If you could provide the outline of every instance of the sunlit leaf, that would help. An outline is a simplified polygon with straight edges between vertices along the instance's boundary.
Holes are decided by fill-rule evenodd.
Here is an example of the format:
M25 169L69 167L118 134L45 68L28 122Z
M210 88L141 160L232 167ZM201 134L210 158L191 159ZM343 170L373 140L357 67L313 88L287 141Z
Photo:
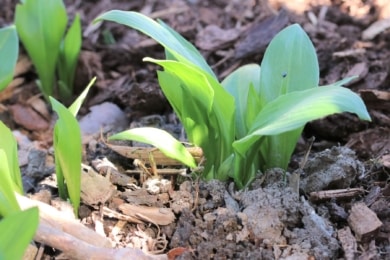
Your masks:
M23 211L19 211L11 215L7 216L0 221L0 259L22 259L25 251L29 243L31 242L38 227L39 217L38 207L33 207Z
M260 97L265 104L280 96L293 91L304 90L318 86L319 78L319 67L315 49L308 36L298 24L294 24L280 31L272 40L267 48L261 63L260 90Z
M357 114L361 120L370 120L370 117L360 97L348 89L337 86L327 86L289 93L281 96L266 105L258 115L252 128L249 135L233 143L233 145L240 154L244 154L247 149L258 139L262 136L271 135L275 135L302 127L308 122L329 115L336 113L349 112Z
M174 56L176 60L189 64L194 64L212 76L216 78L213 72L204 59L194 46L162 22L159 23L148 17L139 13L131 11L126 11L112 10L101 15L94 20L95 22L103 20L111 21L128 26L137 30L138 30L154 39L164 47L168 52Z
M7 160L7 156L3 149L0 149L0 162L0 216L7 216L16 212L20 210L20 208L17 202L14 191L15 187L13 180L11 178L11 174Z
M94 77L89 83L87 87L85 89L71 105L68 109L72 114L75 118L78 113L79 110L87 95L90 89L96 81L96 77Z
M12 188L16 191L21 194L23 193L23 188L20 169L19 166L18 156L17 149L17 143L11 131L4 123L0 121L0 137L1 135L0 143L0 147L5 153L5 158L8 163L9 176L12 182ZM4 162L1 159L0 162Z
M19 46L16 30L14 25L13 25L0 29L0 91L4 89L12 80L18 56Z
M49 98L53 109L59 116L54 129L54 141L55 157L57 180L59 192L63 199L67 199L66 193L68 195L73 206L77 217L78 208L80 203L81 162L82 156L81 137L81 133L79 125L76 119L68 109L52 97Z
M60 84L59 85L60 97L67 99L71 97L73 93L74 77L80 51L82 42L82 37L80 17L77 13L73 22L65 36L60 49L57 65Z
M16 8L15 15L15 23L19 37L28 53L38 73L43 94L47 97L53 95L53 91L55 82L55 71L61 42L64 35L67 24L67 16L65 7L62 0L25 0L24 3L19 3Z
M192 168L197 167L195 159L192 156L179 141L175 139L172 135L165 131L160 129L149 127L142 127L128 130L114 135L108 138L111 140L129 140L141 142L152 145L158 148L163 153L168 157L175 159Z

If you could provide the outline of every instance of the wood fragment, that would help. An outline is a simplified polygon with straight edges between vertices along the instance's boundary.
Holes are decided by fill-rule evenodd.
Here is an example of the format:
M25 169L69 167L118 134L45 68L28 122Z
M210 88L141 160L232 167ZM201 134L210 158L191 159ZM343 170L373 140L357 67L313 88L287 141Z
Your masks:
M175 220L175 216L170 208L165 208L149 207L133 205L125 203L118 206L119 210L123 212L123 214L140 219L144 220L145 221L150 220L154 223L158 225L167 225L171 223ZM144 216L144 219L140 218L140 217Z
M375 235L379 229L382 225L382 223L374 212L366 206L366 204L359 202L352 206L348 220L349 225L354 232L356 237L357 241L367 242L371 240Z
M356 256L357 248L357 244L356 240L348 226L338 230L337 233L340 242L342 246L344 252L344 256L346 260L352 260L356 259L355 254Z
M361 188L352 188L348 189L343 189L331 190L321 191L311 192L310 195L310 201L320 201L332 199L340 199L349 200L356 197L361 195L364 194L365 190Z

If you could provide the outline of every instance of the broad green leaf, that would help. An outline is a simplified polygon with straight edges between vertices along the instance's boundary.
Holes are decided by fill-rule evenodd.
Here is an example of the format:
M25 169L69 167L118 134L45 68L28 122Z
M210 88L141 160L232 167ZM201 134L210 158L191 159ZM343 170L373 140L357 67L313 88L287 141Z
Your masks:
M7 216L20 210L18 203L15 196L15 186L13 181L11 178L11 174L8 163L6 154L4 150L0 149L0 162L0 216Z
M17 149L17 143L12 133L8 127L4 123L0 121L0 137L1 135L0 143L0 147L5 153L6 159L8 163L8 167L9 173L8 173L11 179L13 185L12 186L14 190L21 194L23 193L23 188L20 170L19 165ZM0 162L4 162L1 159Z
M79 55L81 49L82 39L81 24L79 14L76 14L73 22L65 36L65 37L61 45L57 64L59 81L60 81L59 87L59 91L60 97L66 99L70 99L73 93L74 77Z
M213 72L204 59L194 46L162 22L159 23L148 17L140 13L129 11L112 10L101 15L93 21L96 22L103 20L111 21L128 26L137 30L152 38L163 46L177 60L187 64L194 64L215 78L216 78Z
M14 25L12 25L7 27L0 29L0 91L4 89L12 80L18 56L19 45L16 30Z
M233 143L233 145L237 152L244 155L254 142L263 136L270 135L275 135L296 129L303 126L308 122L329 115L336 113L349 112L357 114L361 120L370 120L370 117L361 98L349 89L337 86L328 86L326 87L312 88L307 90L294 92L283 95L268 103L257 116L249 135Z
M259 88L260 84L259 81L260 70L260 66L256 64L250 64L241 67L234 71L226 78L221 83L224 88L234 97L236 106L235 124L236 126L236 137L241 138L245 136L248 132L248 127L247 120L250 121L251 114L257 114L261 109L261 105L258 96L260 91ZM250 85L253 88L250 92Z
M315 49L308 36L298 24L294 24L284 29L275 36L267 48L261 63L260 90L260 95L263 105L282 95L293 91L304 90L318 86L319 78L319 67Z
M18 34L33 63L36 68L39 77L41 89L46 98L53 94L55 83L55 71L61 42L64 35L67 24L67 16L65 7L62 0L25 0L24 3L17 5L15 15L15 23Z
M0 222L0 259L22 259L25 251L29 243L31 242L38 227L39 219L39 212L37 207L33 207L13 214L5 217Z
M289 163L297 142L302 132L304 127L303 126L296 129L281 134L262 137L265 139L260 147L260 149L263 160L261 160L261 165L260 169L264 172L265 170L276 167L284 169L287 169ZM349 77L328 86L336 86L340 87L356 77Z
M81 162L82 156L81 137L81 133L79 125L76 119L68 109L52 97L49 98L53 109L58 115L58 119L55 125L53 143L55 151L55 157L57 180L59 192L62 196L66 193L64 181L66 184L67 192L74 209L76 216L77 216L78 209L80 202Z
M77 114L89 91L89 90L93 85L96 81L96 77L94 77L89 83L87 87L85 89L71 105L68 109L72 114L75 118Z
M149 127L142 127L140 128L136 128L121 132L110 137L109 136L109 140L131 140L141 142L152 145L158 148L163 153L167 156L171 158L181 162L186 165L194 169L197 165L195 160L182 144L166 131L160 129Z

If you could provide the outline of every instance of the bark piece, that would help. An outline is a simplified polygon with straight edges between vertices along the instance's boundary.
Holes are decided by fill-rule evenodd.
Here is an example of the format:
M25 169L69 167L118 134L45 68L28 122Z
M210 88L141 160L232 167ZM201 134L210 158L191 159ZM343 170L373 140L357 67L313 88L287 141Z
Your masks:
M125 203L118 207L123 213L123 214L143 220L143 221L153 223L159 225L167 225L171 223L175 220L175 216L170 208L162 208L150 207L138 206Z
M9 110L15 122L20 125L29 130L34 131L41 131L45 130L49 128L49 123L38 113L29 106L19 105L21 104L16 104L9 107Z
M351 260L356 259L355 254L356 256L357 248L357 243L355 238L352 234L350 228L347 226L343 228L338 230L337 233L338 237L340 241L344 252L344 256L346 260Z
M354 232L356 237L357 241L367 242L375 235L378 230L382 225L382 222L378 218L376 214L363 203L360 202L353 205L350 212L350 216L348 217L348 221L349 225Z
M86 204L91 206L96 205L100 203L104 203L111 198L116 190L115 186L110 182L109 178L106 178L98 174L89 167L88 172L81 174L81 200Z
M235 50L235 58L240 59L244 58L261 53L266 49L266 47L270 42L274 36L288 24L289 20L286 10L281 10L277 16L272 16L263 20L249 29L246 36L242 40L237 43Z

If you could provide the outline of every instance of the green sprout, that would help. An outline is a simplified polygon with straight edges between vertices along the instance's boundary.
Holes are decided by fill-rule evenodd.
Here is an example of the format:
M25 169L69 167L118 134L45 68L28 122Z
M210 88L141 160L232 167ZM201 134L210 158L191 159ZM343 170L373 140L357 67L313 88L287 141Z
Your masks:
M55 164L58 188L60 197L65 200L69 198L73 206L76 217L80 203L81 177L82 144L80 127L77 121L76 116L90 88L95 82L96 78L93 78L87 87L68 109L55 99L50 96L50 101L53 109L58 115L58 119L55 125L53 135L53 143L55 154Z
M360 97L342 85L348 83L353 77L345 79L327 86L319 87L319 67L315 49L308 36L298 24L289 26L277 34L268 47L260 66L256 64L246 65L235 71L220 83L210 67L195 47L162 21L157 22L139 13L114 10L103 14L94 21L106 20L120 23L140 31L154 39L164 47L167 60L158 60L147 57L143 60L160 65L165 71L158 71L158 80L164 94L182 123L190 142L202 148L206 159L203 176L207 179L227 180L231 176L239 188L247 186L254 178L257 172L276 167L286 169L298 139L306 123L332 114L345 112L356 113L361 120L371 120L366 108ZM144 139L152 138L152 132L144 132Z
M22 212L16 198L15 192L23 194L23 190L18 160L16 141L11 131L0 120L0 136L2 136L0 143L0 228L0 259L21 259L26 248L32 239L38 226L38 210L36 207L23 211Z
M59 95L64 101L69 101L72 96L73 92L74 75L81 46L81 28L80 19L77 14L67 33L65 34L68 19L63 1L61 0L26 0L17 5L15 15L15 23L18 34L36 69L39 77L38 85L46 98L53 95ZM58 88L56 89L56 83L58 83ZM56 71L58 75L56 78Z
M18 56L18 39L15 27L16 26L12 25L7 27L0 29L0 91L4 89L12 80Z

